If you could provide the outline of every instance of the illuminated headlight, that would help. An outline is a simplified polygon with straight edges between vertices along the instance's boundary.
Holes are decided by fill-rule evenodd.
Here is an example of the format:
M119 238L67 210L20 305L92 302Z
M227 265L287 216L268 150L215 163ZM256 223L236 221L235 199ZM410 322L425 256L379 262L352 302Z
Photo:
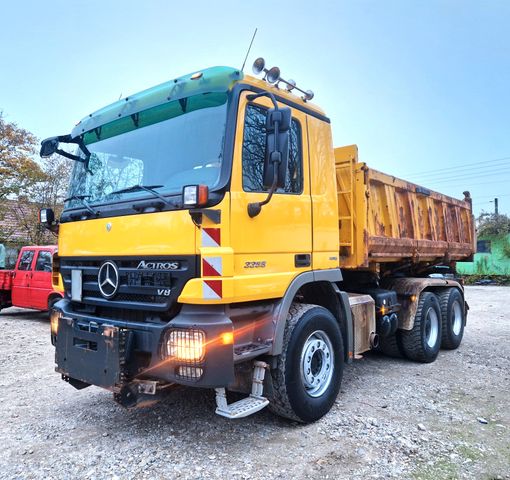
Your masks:
M167 357L172 357L178 360L197 362L203 360L205 353L205 334L201 330L189 329L184 329L180 330L171 330L167 336L165 352L164 352Z
M50 314L50 324L51 334L52 336L56 336L58 332L59 322L63 315L62 311L61 311L57 309L53 309Z

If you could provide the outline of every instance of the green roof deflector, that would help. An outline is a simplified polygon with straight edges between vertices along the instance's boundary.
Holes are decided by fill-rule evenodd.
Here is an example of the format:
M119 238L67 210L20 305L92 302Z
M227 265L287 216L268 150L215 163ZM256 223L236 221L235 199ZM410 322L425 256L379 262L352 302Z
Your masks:
M113 121L165 103L198 94L210 92L225 92L231 88L235 82L243 79L243 73L239 70L229 67L213 67L200 71L201 75L189 74L161 84L127 97L109 105L89 115L80 121L72 131L71 136L74 138L86 132ZM193 75L199 77L192 80Z

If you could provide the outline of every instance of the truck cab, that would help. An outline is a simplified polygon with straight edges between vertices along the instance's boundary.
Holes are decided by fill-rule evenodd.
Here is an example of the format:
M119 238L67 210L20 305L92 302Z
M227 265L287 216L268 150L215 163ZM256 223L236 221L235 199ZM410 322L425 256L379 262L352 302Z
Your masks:
M52 341L56 348L57 371L75 388L97 385L112 391L117 402L131 407L147 396L154 397L173 384L216 389L217 413L232 418L248 415L268 405L279 414L300 421L314 421L328 411L338 394L344 363L377 345L376 316L377 298L392 299L393 335L397 329L398 295L347 291L341 270L342 256L339 232L356 213L339 214L337 174L329 117L310 101L308 91L301 97L280 86L281 78L265 74L272 84L228 67L215 67L186 75L121 100L85 117L70 134L44 140L40 153L45 157L57 152L75 161L68 198L59 220L48 210L40 213L47 226L59 232L58 272L62 275L65 292L52 317ZM249 396L231 406L226 402L225 389L246 392ZM378 273L368 263L361 268L372 280ZM61 144L75 144L75 153L62 149Z

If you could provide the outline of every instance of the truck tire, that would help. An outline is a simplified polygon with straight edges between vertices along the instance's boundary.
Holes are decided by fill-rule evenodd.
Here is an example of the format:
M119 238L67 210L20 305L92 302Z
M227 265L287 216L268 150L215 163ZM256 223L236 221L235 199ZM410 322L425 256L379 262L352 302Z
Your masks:
M272 390L269 407L275 414L297 421L305 423L316 421L330 410L339 392L343 373L344 357L343 341L338 322L329 310L316 305L293 303L289 311L284 334L282 354L277 358L277 366L271 371L272 383Z
M395 332L397 333L391 335L385 336L379 336L379 343L378 350L385 355L395 358L403 358L404 356L398 340L397 335L399 335L399 331Z
M441 344L441 312L439 300L437 296L430 292L422 292L419 301L414 323L412 330L400 330L400 337L403 353L408 359L424 363L431 363L437 358Z
M460 344L463 337L465 321L464 304L463 296L457 288L450 288L443 291L439 294L439 298L441 310L442 329L441 342L441 348L448 349L456 349Z

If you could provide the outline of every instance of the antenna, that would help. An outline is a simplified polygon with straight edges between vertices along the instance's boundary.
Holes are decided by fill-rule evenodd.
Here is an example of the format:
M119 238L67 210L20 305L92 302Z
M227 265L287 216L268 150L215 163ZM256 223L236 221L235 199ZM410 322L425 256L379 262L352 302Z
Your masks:
M253 35L247 52L242 66L241 71L244 71L245 64L252 46L253 42L257 32L258 28L255 28L254 34Z

